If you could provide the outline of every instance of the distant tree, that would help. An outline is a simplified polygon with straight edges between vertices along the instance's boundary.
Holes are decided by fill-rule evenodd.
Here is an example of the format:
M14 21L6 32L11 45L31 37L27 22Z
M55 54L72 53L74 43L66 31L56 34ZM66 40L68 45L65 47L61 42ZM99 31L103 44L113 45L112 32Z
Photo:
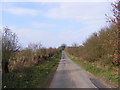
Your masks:
M34 43L30 43L28 46L28 48L34 51L38 50L38 49L42 48L42 44L40 43L36 44Z
M19 50L20 46L19 48L18 41L18 39L15 33L12 33L10 29L8 27L4 27L6 28L3 28L2 39L2 68L4 73L8 73L9 72L8 67L9 62L10 58L11 56L12 58L12 54L13 55L15 51Z
M63 50L66 48L66 44L63 44L59 47Z
M77 43L73 43L72 46L73 47L78 47L78 44Z

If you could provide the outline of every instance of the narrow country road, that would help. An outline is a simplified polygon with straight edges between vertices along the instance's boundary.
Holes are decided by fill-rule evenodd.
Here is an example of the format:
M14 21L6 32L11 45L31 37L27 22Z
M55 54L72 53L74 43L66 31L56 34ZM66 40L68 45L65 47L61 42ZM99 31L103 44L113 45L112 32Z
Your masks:
M65 53L63 50L62 55L59 65L55 74L49 88L105 88L105 86L98 82L94 79L89 76L91 75L88 75L88 73L75 63L67 57L66 53Z

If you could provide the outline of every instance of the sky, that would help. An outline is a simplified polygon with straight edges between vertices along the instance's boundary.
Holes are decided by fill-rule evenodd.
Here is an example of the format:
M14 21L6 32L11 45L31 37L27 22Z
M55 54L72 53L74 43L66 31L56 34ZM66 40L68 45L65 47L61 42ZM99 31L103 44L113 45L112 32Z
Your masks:
M12 2L8 2L5 0L5 2L2 2L2 7L0 7L0 11L2 11L2 15L1 13L0 18L2 21L2 26L0 23L0 26L4 27L5 26L9 27L12 31L12 32L16 33L19 39L19 43L24 47L25 47L30 43L41 43L43 46L48 47L57 47L64 43L69 46L73 44L73 43L77 43L78 45L82 45L85 41L92 33L100 31L101 28L103 28L109 24L107 22L106 24L106 19L105 14L112 15L111 11L112 7L111 6L111 2L108 1L104 2L105 1L101 2L71 2L65 1L67 2L61 2L58 0L58 2L46 2L48 1L44 2L35 0L30 2L18 2L15 0L10 1Z

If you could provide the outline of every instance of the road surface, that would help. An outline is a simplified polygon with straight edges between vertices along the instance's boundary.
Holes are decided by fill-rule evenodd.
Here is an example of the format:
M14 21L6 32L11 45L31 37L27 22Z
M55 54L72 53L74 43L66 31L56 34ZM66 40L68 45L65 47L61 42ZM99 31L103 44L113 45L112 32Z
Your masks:
M52 80L49 88L104 88L107 87L103 85L97 81L89 75L88 74L88 73L75 63L67 57L66 53L63 51L62 54L62 56L56 72L53 78L53 80Z

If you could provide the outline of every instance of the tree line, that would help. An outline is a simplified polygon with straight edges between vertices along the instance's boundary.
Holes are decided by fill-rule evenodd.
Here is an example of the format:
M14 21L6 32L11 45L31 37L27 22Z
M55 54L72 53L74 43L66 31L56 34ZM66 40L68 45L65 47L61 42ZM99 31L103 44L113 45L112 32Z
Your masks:
M44 61L48 60L51 57L55 55L60 53L62 49L62 46L58 48L51 48L53 47L47 48L43 47L41 43L36 43L38 44L32 43L30 43L27 48L21 49L21 47L19 43L18 38L16 34L12 32L12 30L7 27L5 27L3 28L2 37L2 72L4 73L8 73L12 71L20 71L24 69L32 66L36 64L41 63Z
M81 58L81 60L84 60L92 63L95 62L96 62L103 65L104 66L111 65L115 64L113 65L120 65L120 62L119 61L114 59L115 55L116 55L115 52L116 48L115 48L116 46L115 41L115 37L116 37L114 32L114 28L116 28L112 25L109 27L101 29L102 30L97 33L92 34L91 37L90 37L86 40L87 41L82 44L84 45L78 46L67 47L65 50L71 55L75 57Z
M73 56L81 59L82 60L87 61L93 63L97 63L95 64L100 65L100 67L104 68L109 69L120 66L120 1L116 1L115 3L112 3L113 11L112 9L113 13L113 17L110 17L106 15L107 17L107 21L111 23L110 24L108 27L102 28L99 32L95 33L94 33L83 43L84 44L80 46L76 46L68 47L65 49L69 54Z

